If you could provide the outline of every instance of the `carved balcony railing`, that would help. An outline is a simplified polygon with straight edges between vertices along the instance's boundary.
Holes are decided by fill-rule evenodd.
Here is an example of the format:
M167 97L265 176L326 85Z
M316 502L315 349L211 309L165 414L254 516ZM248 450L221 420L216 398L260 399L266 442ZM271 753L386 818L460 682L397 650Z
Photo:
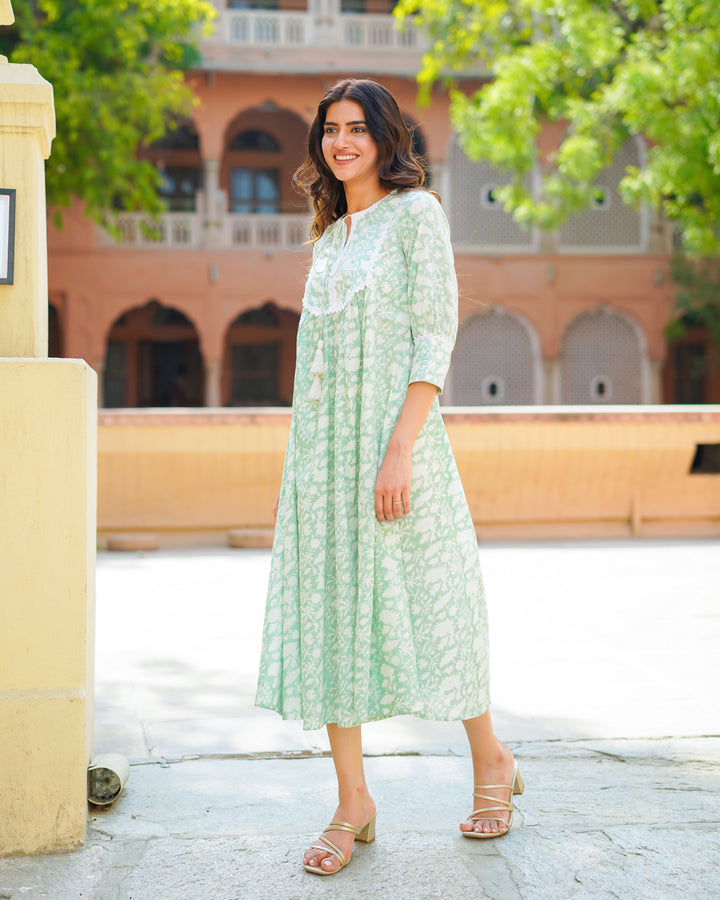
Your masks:
M218 228L209 228L204 225L204 216L200 213L173 213L169 212L155 219L143 213L121 213L114 218L116 233L100 229L96 232L99 246L155 249L164 248L199 248L207 246L250 251L265 251L299 249L308 240L310 219L307 215L285 214L226 214L221 217Z
M309 240L309 218L305 215L279 214L229 214L223 219L224 233L223 245L248 250L298 249Z
M246 46L312 46L312 18L308 14L267 11L239 10L226 10L219 18L217 35L219 40L232 44L238 44Z
M387 15L360 15L354 16L344 15L338 20L342 30L342 46L362 48L369 50L397 50L424 51L428 46L428 42L424 35L412 26L401 31L395 18Z
M117 234L98 228L98 242L103 246L150 247L188 247L199 246L201 242L201 219L198 213L186 213L168 212L156 218L143 213L120 213L113 218Z
M410 24L402 30L393 15L355 15L339 13L333 16L319 19L314 14L268 10L246 10L227 9L219 11L214 35L209 39L208 44L223 44L248 47L308 47L343 48L373 51L408 51L417 53L425 50L430 45L426 36Z

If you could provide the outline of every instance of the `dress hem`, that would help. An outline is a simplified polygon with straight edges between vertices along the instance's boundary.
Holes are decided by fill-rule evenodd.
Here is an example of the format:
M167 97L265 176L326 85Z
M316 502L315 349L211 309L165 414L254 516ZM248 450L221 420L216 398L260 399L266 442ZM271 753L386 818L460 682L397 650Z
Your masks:
M317 731L329 724L335 724L343 728L348 728L385 720L400 716L411 716L428 721L447 722L462 721L480 716L486 713L490 707L490 701L484 704L480 710L455 715L453 714L444 716L427 713L414 709L407 709L399 708L391 712L356 720L348 720L340 722L333 720L324 722L308 724L302 716L290 713L286 714L275 706L256 701L255 707L271 710L279 714L284 721L301 721L303 725L303 731Z

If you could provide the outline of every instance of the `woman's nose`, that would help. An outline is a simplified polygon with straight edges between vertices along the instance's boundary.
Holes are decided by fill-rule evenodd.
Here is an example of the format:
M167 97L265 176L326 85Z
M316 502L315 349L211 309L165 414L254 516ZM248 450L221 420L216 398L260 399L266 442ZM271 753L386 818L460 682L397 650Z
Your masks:
M336 136L335 145L337 147L345 147L347 144L347 132L343 129L339 129Z

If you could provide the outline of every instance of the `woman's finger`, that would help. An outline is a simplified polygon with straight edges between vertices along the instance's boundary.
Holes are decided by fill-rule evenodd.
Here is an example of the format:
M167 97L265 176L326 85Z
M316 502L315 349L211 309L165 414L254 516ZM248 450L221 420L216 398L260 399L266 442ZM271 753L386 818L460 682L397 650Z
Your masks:
M393 517L396 520L401 520L404 516L404 507L403 500L401 495L395 495L391 501L391 505Z
M375 511L376 517L381 524L384 524L385 520L384 501L383 495L376 490L375 495Z

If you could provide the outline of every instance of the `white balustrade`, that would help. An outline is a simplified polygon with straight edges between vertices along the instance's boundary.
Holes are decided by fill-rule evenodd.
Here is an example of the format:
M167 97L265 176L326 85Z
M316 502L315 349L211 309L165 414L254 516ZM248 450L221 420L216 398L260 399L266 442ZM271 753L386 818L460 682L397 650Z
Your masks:
M273 11L229 10L224 13L217 32L229 43L250 46L305 46L311 44L311 17L304 13L297 14Z
M310 13L294 13L270 10L242 10L230 9L220 11L213 41L245 46L306 47L323 46L336 46L372 50L391 50L424 51L429 45L428 39L409 22L407 28L402 29L393 15L357 15L341 14L324 20L316 27L315 16Z
M198 248L203 246L204 235L202 225L202 216L198 213L166 213L155 219L143 213L119 213L114 219L117 235L99 228L97 233L98 245L139 248ZM305 215L283 214L229 214L221 218L221 246L238 250L267 251L300 248L309 238L310 218Z
M99 243L108 246L113 245L154 248L159 247L194 247L200 245L200 220L198 214L170 212L155 218L143 213L120 213L114 217L114 223L118 231L117 236L103 230L99 230Z
M344 47L360 47L371 50L395 49L416 51L426 49L427 41L421 33L411 25L402 30L394 16L390 15L343 15L340 20L343 26L341 39Z
M300 248L309 238L309 230L310 220L308 216L289 214L228 214L227 219L226 243L240 250L272 250Z

